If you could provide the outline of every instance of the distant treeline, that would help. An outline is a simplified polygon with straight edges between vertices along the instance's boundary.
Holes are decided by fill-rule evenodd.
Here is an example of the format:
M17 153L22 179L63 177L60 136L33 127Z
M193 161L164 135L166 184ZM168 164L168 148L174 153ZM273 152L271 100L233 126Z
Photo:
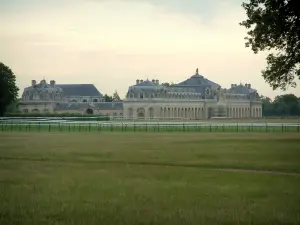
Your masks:
M300 116L300 97L298 97L292 94L286 94L284 95L276 96L274 100L273 101L269 98L267 97L263 97L263 106L262 104L263 110L263 116L266 117L273 117L271 116L280 117L291 117Z

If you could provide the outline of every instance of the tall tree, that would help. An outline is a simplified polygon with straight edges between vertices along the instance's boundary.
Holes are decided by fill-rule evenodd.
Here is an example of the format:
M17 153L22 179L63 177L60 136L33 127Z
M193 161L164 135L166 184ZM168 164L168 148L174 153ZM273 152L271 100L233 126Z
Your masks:
M239 24L248 29L246 40L246 47L251 47L253 51L256 55L259 51L270 50L274 51L267 56L267 68L262 71L262 75L274 90L279 89L286 90L287 86L296 87L295 77L300 79L300 7L299 0L249 0L248 3L243 2L242 6L245 10L248 18Z
M12 103L16 101L19 89L16 85L16 77L12 71L9 67L0 62L0 116L3 116L6 111L8 106Z
M268 97L266 97L262 96L262 112L264 116L270 116L274 115L274 107L270 98Z
M275 100L274 101L274 107L277 114L280 115L296 116L300 115L300 107L298 98L295 95L291 94L288 94L284 95L276 96Z
M119 102L121 101L121 98L120 98L118 93L117 92L116 90L113 94L112 99L112 101Z
M108 96L106 93L104 96L104 101L107 102L112 102L113 100L112 96Z

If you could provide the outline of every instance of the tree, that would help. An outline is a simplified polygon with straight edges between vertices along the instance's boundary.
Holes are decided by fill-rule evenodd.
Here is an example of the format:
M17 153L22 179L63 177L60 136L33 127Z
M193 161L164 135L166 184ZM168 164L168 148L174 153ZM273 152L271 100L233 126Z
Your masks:
M295 95L291 94L288 94L284 95L276 96L276 97L273 104L274 104L274 107L276 114L281 115L296 116L300 115L300 107L298 98Z
M16 101L18 94L19 89L16 85L16 77L12 71L9 67L0 62L0 116L3 116L6 111L8 106L12 103Z
M104 101L107 102L112 102L113 100L113 98L112 97L107 95L106 93L104 96Z
M118 94L117 91L115 91L112 97L112 101L119 102L121 101L121 99Z
M19 105L20 99L17 99L17 100L8 105L6 109L6 113L17 113L21 112L19 110Z
M264 97L263 95L262 100L262 112L264 116L273 116L274 114L274 107L270 98L268 97Z
M171 86L170 85L170 84L166 82L167 83L163 83L160 85L167 87Z
M160 85L167 87L173 86L176 85L172 82L171 84L167 82L163 83Z
M300 78L300 7L299 0L249 0L249 3L243 3L242 6L245 10L248 18L239 24L247 29L248 29L246 40L246 47L251 47L253 52L256 54L260 51L269 50L275 51L267 56L267 68L262 71L262 75L267 83L275 90L279 88L286 91L287 86L296 87L295 77Z

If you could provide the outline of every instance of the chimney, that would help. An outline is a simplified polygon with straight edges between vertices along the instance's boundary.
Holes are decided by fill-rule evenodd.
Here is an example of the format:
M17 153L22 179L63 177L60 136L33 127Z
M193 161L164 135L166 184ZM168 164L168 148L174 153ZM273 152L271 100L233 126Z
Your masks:
M156 80L156 84L159 85L159 80Z
M137 84L139 84L139 80L137 78L136 83Z
M55 86L55 83L57 83L53 80L51 80L50 83L51 86Z
M231 88L235 87L234 86L234 84L231 84Z
M36 84L36 80L32 80L32 86L35 86Z
M152 83L155 84L155 80L153 79L152 78Z
M250 89L251 88L251 84L248 84L248 88Z
M144 80L140 80L141 84L143 81Z

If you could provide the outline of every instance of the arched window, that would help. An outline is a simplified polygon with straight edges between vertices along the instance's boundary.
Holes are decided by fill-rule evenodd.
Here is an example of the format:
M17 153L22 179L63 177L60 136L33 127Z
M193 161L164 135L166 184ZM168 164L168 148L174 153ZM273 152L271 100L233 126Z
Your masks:
M85 100L84 98L82 102L87 102L86 98Z
M98 99L93 99L93 102L98 102Z

